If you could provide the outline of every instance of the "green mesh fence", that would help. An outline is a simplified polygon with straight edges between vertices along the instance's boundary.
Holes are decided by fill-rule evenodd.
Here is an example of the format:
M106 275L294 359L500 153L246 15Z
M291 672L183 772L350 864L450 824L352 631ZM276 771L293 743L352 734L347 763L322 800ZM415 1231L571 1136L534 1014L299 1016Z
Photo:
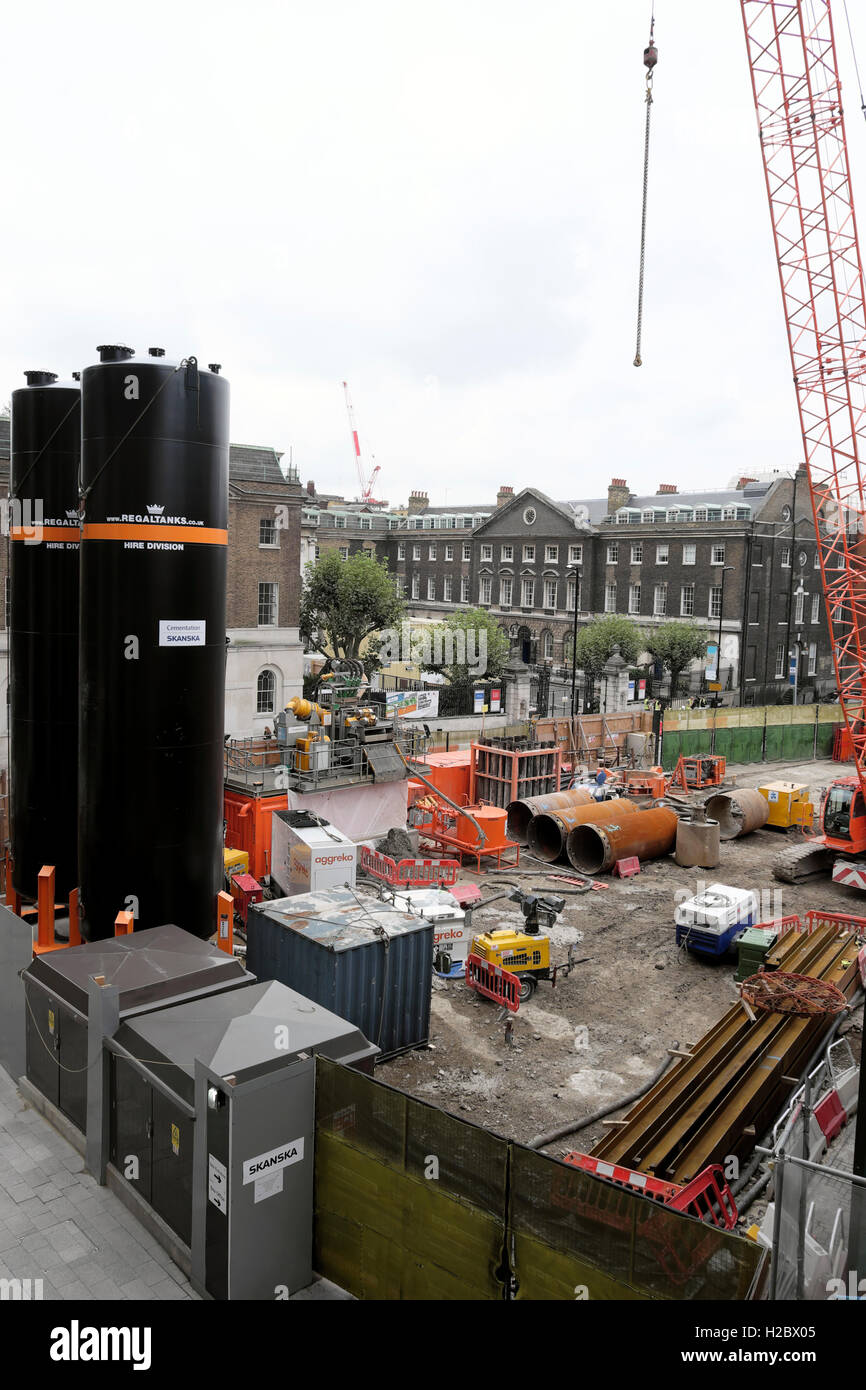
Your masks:
M317 1057L315 1268L360 1299L655 1299L746 1299L753 1284L762 1253L752 1242L682 1216L541 1153L520 1146L362 1074Z

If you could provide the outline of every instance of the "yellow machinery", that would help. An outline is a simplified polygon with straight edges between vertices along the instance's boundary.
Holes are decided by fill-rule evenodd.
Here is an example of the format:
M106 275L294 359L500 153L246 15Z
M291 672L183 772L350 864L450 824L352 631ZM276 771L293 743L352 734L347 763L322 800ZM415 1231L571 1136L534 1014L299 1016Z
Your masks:
M565 964L550 968L550 939L540 928L552 926L565 904L564 899L559 897L541 897L516 891L508 895L510 900L519 902L526 921L526 930L518 931L508 928L496 929L476 937L472 945L472 953L484 960L517 975L520 982L519 998L522 1003L531 997L539 979L551 979L555 982L557 973L569 974L575 963L571 959Z
M229 882L236 873L249 873L249 853L243 850L224 848L224 872L226 881Z
M322 743L330 743L329 734L322 735L318 729L312 729L309 734L298 738L295 746L297 751L296 756L296 767L300 770L311 770L314 765L313 759L314 755L312 751L315 745Z
M807 828L811 827L813 809L809 800L809 791L807 785L790 782L776 781L757 788L769 805L769 816L767 824L774 827L787 829L793 826L803 825Z

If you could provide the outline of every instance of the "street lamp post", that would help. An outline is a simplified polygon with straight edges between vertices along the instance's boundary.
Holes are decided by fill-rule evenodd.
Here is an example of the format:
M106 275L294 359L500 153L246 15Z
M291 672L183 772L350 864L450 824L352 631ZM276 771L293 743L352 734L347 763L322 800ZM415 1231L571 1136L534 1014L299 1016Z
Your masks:
M573 721L575 714L576 690L576 645L578 618L579 588L579 571L575 568L572 572L574 576L574 609L572 653L572 677L571 700L571 716Z

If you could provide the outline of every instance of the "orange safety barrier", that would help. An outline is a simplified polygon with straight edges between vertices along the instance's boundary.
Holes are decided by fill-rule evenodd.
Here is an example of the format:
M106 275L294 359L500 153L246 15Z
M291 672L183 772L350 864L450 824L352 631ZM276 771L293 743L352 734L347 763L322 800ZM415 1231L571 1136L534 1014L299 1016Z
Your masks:
M866 935L866 916L862 916L817 910L809 910L806 914L807 931L810 933L820 926L829 925L837 926L840 931L849 931L860 936Z
M390 886L411 888L432 886L448 886L456 882L460 866L457 860L449 859L436 860L407 858L397 861L386 855L362 845L360 857L361 867L373 876L387 882Z
M790 915L759 922L753 924L754 930L771 930L777 927L776 938L776 943L791 930L802 932L803 928L801 921L797 914Z
M700 1220L728 1230L735 1228L738 1217L737 1207L721 1166L716 1164L708 1166L690 1182L682 1187L676 1196L667 1203L670 1208L696 1217Z
M848 1121L848 1115L841 1102L838 1092L834 1090L817 1103L814 1109L815 1118L829 1143Z
M519 1008L519 991L520 983L517 976L492 962L488 962L473 952L467 956L465 968L465 982L479 993L504 1006L512 1012L517 1012Z
M620 1165L610 1163L579 1151L572 1151L564 1156L563 1161L621 1186L629 1187L648 1197L666 1204L681 1191L680 1185L655 1178L645 1173Z

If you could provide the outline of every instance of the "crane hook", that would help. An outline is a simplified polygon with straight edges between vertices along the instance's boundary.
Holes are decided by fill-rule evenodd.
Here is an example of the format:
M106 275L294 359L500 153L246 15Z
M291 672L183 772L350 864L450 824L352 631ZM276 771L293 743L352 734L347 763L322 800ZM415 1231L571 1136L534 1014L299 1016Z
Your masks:
M646 70L646 123L643 180L643 191L638 299L636 350L633 365L638 368L642 365L641 350L641 340L643 305L648 176L651 106L653 101L652 92L653 70L658 60L658 52L654 42L654 14L651 19L649 42L644 51L643 60Z

